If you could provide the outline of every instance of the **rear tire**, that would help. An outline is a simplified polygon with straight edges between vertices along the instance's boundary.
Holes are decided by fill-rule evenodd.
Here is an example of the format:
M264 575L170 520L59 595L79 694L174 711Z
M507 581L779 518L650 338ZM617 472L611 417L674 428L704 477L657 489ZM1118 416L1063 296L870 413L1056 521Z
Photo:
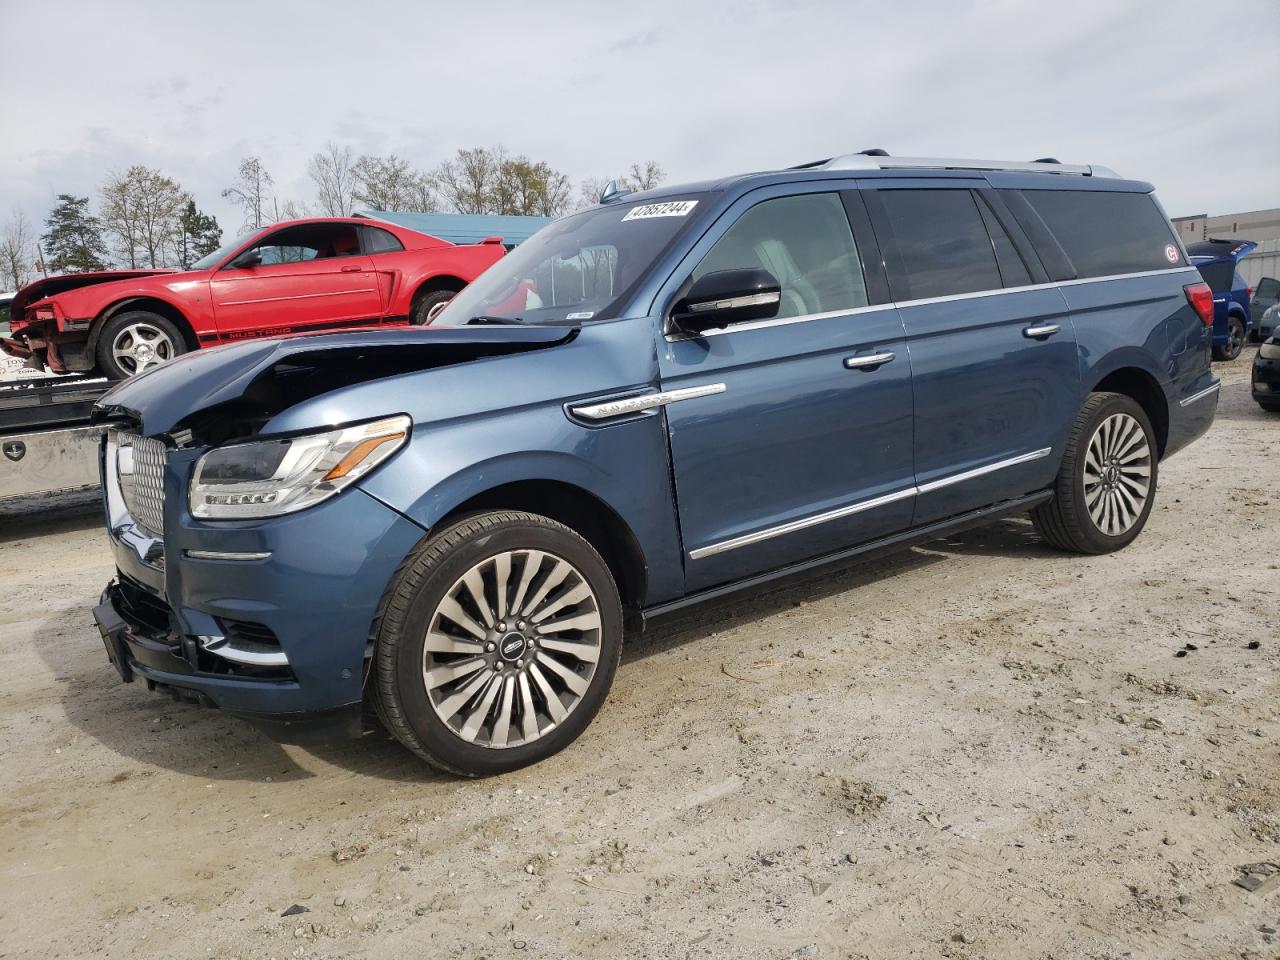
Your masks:
M96 347L97 366L102 373L112 380L126 379L150 367L187 352L187 342L175 324L165 317L148 311L137 310L119 313L106 322L99 336Z
M441 309L456 295L456 291L448 290L439 290L418 295L415 299L411 310L410 319L411 324L420 326L428 324Z
M1158 476L1157 440L1143 407L1127 396L1114 393L1093 393L1083 404L1070 433L1055 483L1053 499L1032 511L1032 520L1043 537L1057 548L1077 553L1102 554L1124 548L1143 530L1154 502Z
M1245 339L1244 323L1237 317L1228 317L1227 325L1228 329L1226 344L1213 346L1213 359L1221 361L1233 361L1239 356L1243 348Z
M535 514L504 511L466 517L426 540L405 559L385 594L375 623L375 650L369 682L371 699L381 721L402 744L433 766L454 774L473 777L503 773L546 759L576 740L598 712L613 681L621 651L623 616L617 589L606 563L588 542L564 525Z
M1269 401L1257 400L1259 406L1265 411L1275 413L1280 413L1280 401L1268 400Z

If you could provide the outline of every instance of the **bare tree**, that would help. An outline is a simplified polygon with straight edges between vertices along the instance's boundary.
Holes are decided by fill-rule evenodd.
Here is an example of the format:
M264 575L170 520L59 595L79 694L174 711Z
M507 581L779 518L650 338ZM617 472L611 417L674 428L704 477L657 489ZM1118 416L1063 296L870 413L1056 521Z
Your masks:
M36 239L32 226L20 209L14 208L5 226L3 237L0 240L0 285L10 290L17 290L26 285L32 277Z
M639 192L651 189L661 184L665 177L665 170L655 161L649 160L643 163L632 163L628 174L621 179L620 185L623 189L635 192Z
M428 212L433 208L431 184L423 174L411 168L408 162L392 154L385 157L364 155L360 157L352 168L355 184L353 190L354 200L375 210L382 211L394 210L420 212Z
M272 207L273 199L270 192L274 181L259 158L251 156L241 160L236 182L222 191L222 197L240 206L245 212L244 229L257 229L267 223Z
M352 211L353 194L355 186L354 160L351 148L330 141L323 152L314 153L309 164L309 174L317 188L317 206L329 216L349 216Z
M155 267L167 265L166 254L172 249L175 236L180 230L180 218L187 198L176 182L153 169L136 164L123 173L112 174L102 188L99 218L106 233L115 239L119 256L133 267L144 266Z
M581 209L597 205L604 190L609 182L609 178L584 178L579 185L579 196L575 209Z
M458 213L479 214L495 212L492 208L498 183L499 169L506 156L501 147L490 149L478 148L459 149L454 158L441 164L434 173L432 178L436 184L444 203Z

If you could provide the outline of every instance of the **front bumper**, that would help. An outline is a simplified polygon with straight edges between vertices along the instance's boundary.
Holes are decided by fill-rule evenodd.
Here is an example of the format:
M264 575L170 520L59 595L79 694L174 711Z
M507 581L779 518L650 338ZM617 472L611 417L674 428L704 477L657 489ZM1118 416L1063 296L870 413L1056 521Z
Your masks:
M126 513L115 478L104 470L108 526L117 572L94 615L124 680L141 677L150 687L250 718L298 722L360 708L370 632L379 602L400 561L424 535L423 529L356 487L308 510L270 520L209 523L191 518L185 507L185 489L195 452L172 450L165 473L164 538L156 538Z
M1255 400L1261 400L1280 404L1280 360L1263 358L1260 353L1254 359L1252 371L1252 395Z

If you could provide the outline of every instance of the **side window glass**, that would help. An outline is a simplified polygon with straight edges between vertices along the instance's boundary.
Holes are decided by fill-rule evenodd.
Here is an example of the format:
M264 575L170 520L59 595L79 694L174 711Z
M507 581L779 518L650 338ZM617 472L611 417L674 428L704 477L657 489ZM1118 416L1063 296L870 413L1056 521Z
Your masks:
M1054 235L1082 278L1098 277L1173 268L1185 265L1170 225L1150 194L1118 191L1059 190L1023 190L1026 199Z
M347 224L308 224L285 229L269 236L255 248L260 252L262 265L308 262L312 260L359 255L359 242L354 226Z
M1030 272L1001 222L984 198L979 198L979 207L994 249L1003 284L1006 288L1028 285L1032 282Z
M370 227L362 227L367 253L374 254L388 252L397 252L405 250L402 244L391 232L379 228Z
M861 264L848 220L838 193L795 195L764 201L746 211L720 238L692 273L695 280L706 274L720 270L754 268L767 270L780 282L782 296L778 319L852 309L869 305Z
M920 299L999 289L1002 284L991 239L971 191L964 189L881 189L878 196L886 214L896 247L900 267L891 278L895 299Z

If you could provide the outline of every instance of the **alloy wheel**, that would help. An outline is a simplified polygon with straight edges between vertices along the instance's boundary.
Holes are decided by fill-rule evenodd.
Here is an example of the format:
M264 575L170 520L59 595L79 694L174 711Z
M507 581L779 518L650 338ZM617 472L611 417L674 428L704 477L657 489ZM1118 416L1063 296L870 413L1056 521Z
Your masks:
M176 347L168 334L157 326L144 322L136 322L122 328L116 333L112 346L112 354L120 368L128 375L135 375L153 364L167 361L177 354Z
M1137 523L1142 516L1150 493L1152 454L1145 430L1136 418L1125 413L1116 413L1102 420L1090 441L1084 467L1084 489L1085 503L1094 525L1104 535L1115 537L1123 535Z
M601 655L601 616L597 597L582 573L571 563L548 552L533 550L505 551L475 564L447 590L431 617L423 651L423 678L433 711L453 733L471 744L498 749L520 746L535 741L563 723L587 692Z

